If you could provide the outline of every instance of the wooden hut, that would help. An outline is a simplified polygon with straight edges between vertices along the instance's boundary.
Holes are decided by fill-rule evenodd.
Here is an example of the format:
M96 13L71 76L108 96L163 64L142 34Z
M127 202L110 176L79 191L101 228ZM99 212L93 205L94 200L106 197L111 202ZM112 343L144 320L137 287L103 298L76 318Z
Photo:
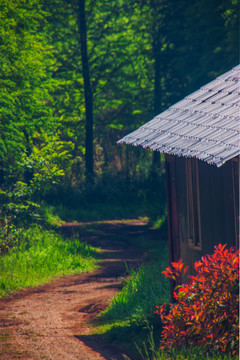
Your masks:
M201 88L174 105L138 129L123 138L118 142L134 145L161 152L166 153L167 194L169 246L170 261L177 261L180 257L189 266L190 272L194 272L193 263L203 255L214 251L214 245L221 243L239 247L239 165L240 143L240 105L239 101L240 89L240 64Z

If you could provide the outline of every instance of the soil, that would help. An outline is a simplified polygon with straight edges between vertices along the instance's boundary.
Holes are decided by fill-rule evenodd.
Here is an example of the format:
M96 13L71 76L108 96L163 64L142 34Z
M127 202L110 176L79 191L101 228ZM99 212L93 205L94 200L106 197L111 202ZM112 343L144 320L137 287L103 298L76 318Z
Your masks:
M130 221L110 221L99 224L68 223L62 226L62 231L66 236L77 235L82 239L92 245L102 249L103 257L100 268L90 273L84 274L65 276L54 280L50 283L35 287L21 290L7 297L0 299L0 360L22 359L27 360L109 360L113 359L117 360L124 359L124 350L117 344L108 344L102 335L94 335L92 325L98 321L98 316L109 304L113 296L121 289L126 271L126 264L131 267L138 267L146 256L143 250L133 245L129 245L126 239L142 236L146 239L154 239L159 242L159 235L157 231L149 228L144 221L134 220Z

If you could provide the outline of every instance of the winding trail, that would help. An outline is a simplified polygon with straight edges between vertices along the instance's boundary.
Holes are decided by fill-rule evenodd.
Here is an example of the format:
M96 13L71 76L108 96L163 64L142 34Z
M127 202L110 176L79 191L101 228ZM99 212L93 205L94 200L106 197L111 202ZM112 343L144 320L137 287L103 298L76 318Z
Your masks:
M91 324L97 321L97 317L108 305L113 296L122 288L122 278L125 274L126 262L129 266L137 268L146 255L141 249L129 244L126 240L130 237L144 236L147 241L148 237L157 241L158 235L156 230L150 229L144 221L134 220L130 221L108 221L94 226L81 223L77 224L65 224L62 231L68 236L74 233L79 234L80 238L92 245L101 248L103 253L103 260L99 269L87 274L65 276L46 284L37 287L24 289L15 293L11 296L0 299L0 360L7 360L19 359L30 360L109 360L113 359L117 360L124 359L123 352L119 346L107 344L100 335L92 335L92 329Z

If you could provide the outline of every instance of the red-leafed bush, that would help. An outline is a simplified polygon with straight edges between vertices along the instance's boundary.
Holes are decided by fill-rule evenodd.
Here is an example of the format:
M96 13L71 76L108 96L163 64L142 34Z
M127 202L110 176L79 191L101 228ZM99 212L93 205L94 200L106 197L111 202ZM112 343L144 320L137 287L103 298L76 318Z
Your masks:
M165 349L180 348L184 347L187 348L200 347L212 351L230 352L235 355L238 350L239 342L239 315L238 311L239 301L239 251L235 251L232 247L229 251L225 245L218 244L215 248L213 255L209 255L202 257L201 261L195 263L196 276L189 276L189 281L186 285L176 286L174 294L177 304L171 304L170 310L167 315L165 305L164 305L156 311L160 316L163 323L162 342L161 348ZM163 273L170 278L179 281L184 270L184 266L182 260L177 263L172 263Z

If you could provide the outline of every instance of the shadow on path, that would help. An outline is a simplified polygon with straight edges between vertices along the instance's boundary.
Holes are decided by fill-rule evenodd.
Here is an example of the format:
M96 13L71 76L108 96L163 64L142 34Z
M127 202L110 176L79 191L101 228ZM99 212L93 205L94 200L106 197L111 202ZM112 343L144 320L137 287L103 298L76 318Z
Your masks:
M104 340L102 335L76 335L75 337L80 341L84 343L87 346L101 355L106 360L123 360L125 359L123 353L121 349L117 349L116 345L110 349L109 346Z

